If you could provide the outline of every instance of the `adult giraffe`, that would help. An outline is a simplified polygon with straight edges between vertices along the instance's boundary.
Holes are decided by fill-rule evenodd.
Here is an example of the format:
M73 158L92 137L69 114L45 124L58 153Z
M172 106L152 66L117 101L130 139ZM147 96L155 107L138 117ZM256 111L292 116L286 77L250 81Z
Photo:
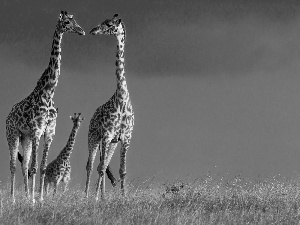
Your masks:
M40 170L41 174L40 185L40 200L43 200L44 179L45 175L45 168L48 152L55 133L57 111L54 105L53 98L55 89L57 85L60 72L61 50L61 44L63 33L76 33L83 36L85 33L81 27L76 22L72 15L70 15L65 11L61 11L54 33L53 38L52 47L49 65L42 75L32 93L20 102L14 105L6 120L6 135L11 158L10 162L11 180L11 193L13 201L15 201L14 191L15 187L15 182L16 160L18 152L19 140L21 141L21 144L24 151L23 158L22 169L24 180L26 197L29 197L28 178L28 166L31 154L32 152L32 162L30 170L30 174L32 175L32 202L35 202L34 194L35 188L35 177L38 166L37 160L38 156L37 152L40 138L44 133L44 150Z
M97 169L99 174L96 191L96 200L98 200L99 188L101 183L101 189L102 197L104 197L105 188L104 177L104 173L110 161L118 142L121 142L120 161L120 168L119 172L120 176L122 194L125 195L124 187L126 171L126 153L129 147L134 124L134 115L125 78L124 61L125 29L124 23L119 19L117 14L115 14L112 19L108 19L91 30L90 33L94 35L99 34L112 35L116 37L118 42L117 47L116 73L117 87L115 92L108 102L97 108L90 122L88 137L89 156L86 168L87 172L86 190L85 188L86 197L88 197L90 178L94 160L101 141L102 141L102 147L100 157L100 163Z

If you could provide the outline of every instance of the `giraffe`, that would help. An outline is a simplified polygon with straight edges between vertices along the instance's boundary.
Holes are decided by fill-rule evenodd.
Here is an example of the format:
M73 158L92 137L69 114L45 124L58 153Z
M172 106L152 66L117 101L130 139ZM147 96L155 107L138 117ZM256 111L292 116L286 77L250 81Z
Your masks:
M118 142L121 142L120 159L120 170L119 170L121 185L121 191L123 195L125 195L124 184L125 186L126 166L126 153L129 147L134 124L134 115L125 77L124 64L125 27L123 22L119 19L117 14L115 14L112 19L107 19L103 22L91 30L90 33L94 35L98 34L113 35L117 38L116 71L117 89L111 98L103 105L97 108L90 122L88 136L88 141L89 155L86 167L87 175L86 187L85 192L87 198L88 196L91 172L96 154L101 142L102 146L100 152L100 163L97 169L99 174L96 186L96 200L98 200L100 184L101 184L101 190L102 198L104 198L105 187L104 178L104 172L110 161Z
M66 190L70 179L71 168L70 161L70 156L74 147L75 141L76 136L82 121L84 120L84 117L81 117L81 113L74 113L74 115L70 117L73 122L73 127L66 145L63 149L59 154L56 159L51 162L51 163L47 165L46 169L45 178L45 189L46 195L48 192L48 188L51 182L52 183L54 184L54 194L56 193L57 187L61 180L64 184L64 191Z
M6 135L10 153L11 191L13 202L15 202L14 190L15 188L15 182L16 160L18 151L19 141L20 141L24 152L23 157L22 169L24 180L26 197L29 197L28 178L28 166L30 157L32 156L32 162L30 170L32 185L32 194L31 192L32 203L35 202L34 194L35 188L35 176L37 171L38 165L37 161L38 157L37 152L40 138L44 133L44 147L40 170L41 174L40 181L40 200L43 201L43 190L46 164L48 152L55 133L57 112L53 100L55 88L57 85L60 72L61 50L61 44L63 33L76 33L83 36L85 33L81 27L76 22L72 15L70 15L65 11L61 11L54 33L49 65L38 81L36 86L31 94L21 101L13 106L6 120Z

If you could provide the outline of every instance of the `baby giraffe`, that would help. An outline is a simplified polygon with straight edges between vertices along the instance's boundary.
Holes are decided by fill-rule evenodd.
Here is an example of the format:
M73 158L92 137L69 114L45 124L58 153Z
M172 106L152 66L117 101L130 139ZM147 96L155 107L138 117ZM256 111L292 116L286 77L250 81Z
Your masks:
M51 162L46 168L45 183L45 189L46 195L48 192L48 188L50 183L54 183L54 194L56 193L57 187L61 180L64 184L64 192L67 188L68 184L70 180L71 167L70 162L70 156L72 152L75 142L76 135L78 131L82 121L85 119L81 115L81 113L74 113L74 115L69 117L72 119L72 120L74 124L70 135L67 143L63 150L60 152L56 159Z

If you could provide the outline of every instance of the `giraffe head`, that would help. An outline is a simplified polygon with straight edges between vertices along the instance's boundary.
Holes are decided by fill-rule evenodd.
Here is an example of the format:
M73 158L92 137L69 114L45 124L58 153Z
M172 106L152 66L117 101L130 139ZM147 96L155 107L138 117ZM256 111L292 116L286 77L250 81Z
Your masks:
M58 19L58 27L61 32L72 33L76 33L80 35L85 35L85 33L81 27L79 26L73 17L73 15L69 15L66 11L61 11L61 13Z
M85 118L81 116L81 113L74 113L74 115L69 117L71 118L71 119L76 127L79 127L81 123L84 119Z
M95 27L90 31L90 34L96 35L97 34L113 35L116 36L125 32L123 29L123 25L121 20L122 19L118 18L118 14L115 14L112 19L107 19L103 22Z

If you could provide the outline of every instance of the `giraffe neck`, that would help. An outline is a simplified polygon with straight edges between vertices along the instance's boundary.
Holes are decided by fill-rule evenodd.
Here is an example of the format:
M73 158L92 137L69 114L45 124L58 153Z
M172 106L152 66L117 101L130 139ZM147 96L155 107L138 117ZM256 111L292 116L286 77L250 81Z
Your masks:
M79 126L74 124L74 126L73 127L67 143L65 147L61 152L59 156L59 157L63 155L67 159L69 158L72 151L75 143L75 139L78 131L79 130Z
M117 34L116 36L118 41L116 58L116 69L117 89L117 97L121 99L127 99L128 97L128 92L126 80L125 75L124 65L125 65L124 61L124 57L125 37L125 27L123 23L121 23L121 28L119 28L118 36Z
M57 86L58 80L60 74L61 54L61 43L63 34L57 25L54 33L53 38L51 54L49 64L47 68L39 80L36 87L34 91L35 93L42 94L44 93L48 98L52 99L54 95L55 87ZM43 93L40 92L42 91Z

